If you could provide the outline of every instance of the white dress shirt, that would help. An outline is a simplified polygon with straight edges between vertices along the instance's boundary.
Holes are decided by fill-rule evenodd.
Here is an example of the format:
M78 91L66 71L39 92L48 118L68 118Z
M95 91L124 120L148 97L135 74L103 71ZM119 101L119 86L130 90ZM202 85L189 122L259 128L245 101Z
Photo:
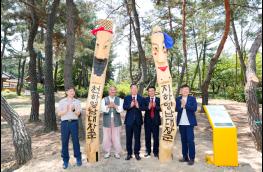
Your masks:
M108 105L107 107L105 104L105 98L103 98L101 104L101 112L104 113L108 113L109 111ZM118 103L120 103L116 110L118 113L124 112L123 111L123 99L119 98L120 102ZM109 95L109 98L110 102L114 103L115 99L115 97L110 97ZM112 119L114 116L114 115L112 112L111 115Z
M156 97L154 96L155 97L150 97L150 103L153 98L153 102L155 102Z
M74 105L76 111L81 111L81 102L77 99L75 99L75 98L71 100L67 98L63 98L63 99L59 101L57 111L63 111L68 108L67 107L67 106L72 104L73 105ZM78 116L72 111L68 111L70 112L66 112L66 114L61 116L61 121L68 120L78 120Z
M137 99L137 95L131 95L132 99L134 96L136 101Z
M180 125L190 125L187 115L185 107L183 110L179 124ZM187 97L182 97L182 98L186 103L187 101Z

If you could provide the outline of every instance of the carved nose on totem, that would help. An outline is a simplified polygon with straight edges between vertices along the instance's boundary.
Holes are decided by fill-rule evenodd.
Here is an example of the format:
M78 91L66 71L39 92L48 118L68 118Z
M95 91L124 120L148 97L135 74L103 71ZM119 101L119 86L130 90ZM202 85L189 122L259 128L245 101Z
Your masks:
M164 63L165 61L165 57L162 55L161 54L158 58L158 62L160 63Z

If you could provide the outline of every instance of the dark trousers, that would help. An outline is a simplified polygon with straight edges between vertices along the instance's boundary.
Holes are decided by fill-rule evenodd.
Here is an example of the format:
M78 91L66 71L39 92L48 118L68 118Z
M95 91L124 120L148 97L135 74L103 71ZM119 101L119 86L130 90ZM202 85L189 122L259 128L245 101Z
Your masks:
M78 128L78 120L75 120L70 122L68 121L61 121L61 132L62 148L62 152L61 157L62 157L64 162L68 162L69 160L69 153L68 149L70 134L71 136L73 144L74 156L74 157L78 159L81 159L80 144L79 145Z
M195 151L194 134L194 126L183 125L179 125L179 129L181 137L182 149L183 158L188 159L194 160L195 158Z
M149 119L152 121L148 121L144 124L145 130L145 136L146 150L148 154L151 154L151 135L153 135L154 144L153 147L153 153L157 155L158 155L159 151L159 126L154 124L153 120Z
M129 126L131 125L126 125L126 147L128 154L128 155L132 155L132 144L133 134L134 136L135 143L134 146L134 154L139 154L140 152L141 145L140 141L141 133L141 125L132 124L134 125Z

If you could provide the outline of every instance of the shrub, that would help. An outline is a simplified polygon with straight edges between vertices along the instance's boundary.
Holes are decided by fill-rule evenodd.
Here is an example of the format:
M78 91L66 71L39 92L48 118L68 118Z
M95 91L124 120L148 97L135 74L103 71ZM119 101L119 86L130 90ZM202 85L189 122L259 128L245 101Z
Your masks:
M38 83L37 86L37 92L40 93L44 93L44 88L43 84Z
M88 94L88 88L81 87L80 89L76 88L76 96L82 98L87 98Z
M227 87L225 95L226 98L240 102L245 102L245 99L244 88L240 87L239 86L236 90L234 87Z
M126 82L122 82L118 84L117 85L114 81L110 80L107 84L106 82L103 92L103 97L108 96L108 90L110 86L115 86L117 89L117 96L122 97L120 98L124 98L126 95L130 94L130 83Z
M28 83L24 83L24 89L29 90L30 90L30 84Z
M257 89L256 96L257 94L258 103L261 104L262 104L262 87L258 87Z
M130 83L126 82L123 82L117 85L117 91L118 91L117 95L122 98L123 98L127 95L130 94Z

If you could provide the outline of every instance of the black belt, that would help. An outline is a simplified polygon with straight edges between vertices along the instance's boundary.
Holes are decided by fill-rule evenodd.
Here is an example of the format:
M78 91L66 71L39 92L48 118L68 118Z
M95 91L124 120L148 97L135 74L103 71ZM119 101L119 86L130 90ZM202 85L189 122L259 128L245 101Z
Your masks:
M79 121L75 119L71 119L69 120L64 120L61 122L65 121L70 122Z

